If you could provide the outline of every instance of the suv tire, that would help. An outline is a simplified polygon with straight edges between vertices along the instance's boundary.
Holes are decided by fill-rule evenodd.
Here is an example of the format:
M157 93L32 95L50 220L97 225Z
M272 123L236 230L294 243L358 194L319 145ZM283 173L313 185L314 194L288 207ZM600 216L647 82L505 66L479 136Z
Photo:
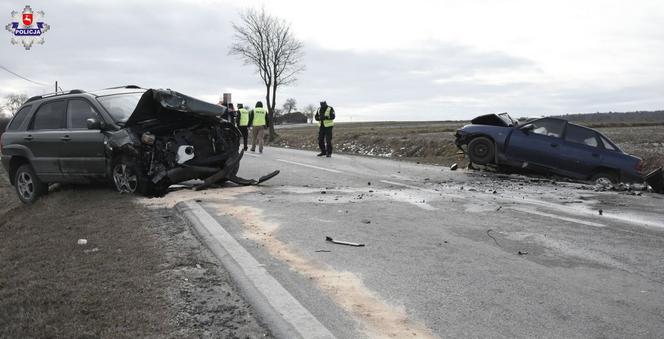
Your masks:
M37 176L32 168L30 164L22 164L17 170L15 174L15 186L19 199L26 204L32 204L41 196L48 192L48 184L42 182Z
M149 195L152 190L152 183L143 172L142 168L137 160L127 155L122 155L115 158L111 167L111 178L117 191L121 193L134 193L144 195Z
M485 137L477 137L472 139L468 145L468 154L471 161L476 164L483 165L493 162L494 158L494 144L489 138Z

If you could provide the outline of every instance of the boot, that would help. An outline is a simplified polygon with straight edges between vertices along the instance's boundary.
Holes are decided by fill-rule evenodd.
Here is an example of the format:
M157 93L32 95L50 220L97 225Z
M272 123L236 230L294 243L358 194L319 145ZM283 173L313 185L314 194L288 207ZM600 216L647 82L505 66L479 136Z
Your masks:
M316 155L319 157L324 156L327 154L324 152L322 152Z

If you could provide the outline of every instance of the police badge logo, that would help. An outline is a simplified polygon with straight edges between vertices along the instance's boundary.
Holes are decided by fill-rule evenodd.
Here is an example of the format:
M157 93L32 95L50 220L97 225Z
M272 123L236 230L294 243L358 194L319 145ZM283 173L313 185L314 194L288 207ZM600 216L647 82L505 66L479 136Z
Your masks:
M10 42L14 45L22 45L27 51L35 44L44 44L43 34L47 32L51 27L43 21L45 15L43 11L34 12L29 5L26 5L22 12L12 11L11 14L12 22L6 26L6 30L10 32L13 36Z

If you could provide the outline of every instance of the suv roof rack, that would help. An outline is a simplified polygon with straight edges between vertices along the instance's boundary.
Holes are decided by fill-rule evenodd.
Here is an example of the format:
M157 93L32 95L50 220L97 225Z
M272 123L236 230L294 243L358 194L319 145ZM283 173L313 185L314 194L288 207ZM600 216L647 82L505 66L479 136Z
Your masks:
M126 85L122 86L118 86L114 87L106 88L103 90L114 89L120 89L124 88L133 89L141 89L141 87L136 85Z
M34 96L30 98L25 103L29 102L55 96L73 94L78 94L87 93L83 90L79 89L74 89L67 92L61 91L63 92L57 92L47 93L42 95Z

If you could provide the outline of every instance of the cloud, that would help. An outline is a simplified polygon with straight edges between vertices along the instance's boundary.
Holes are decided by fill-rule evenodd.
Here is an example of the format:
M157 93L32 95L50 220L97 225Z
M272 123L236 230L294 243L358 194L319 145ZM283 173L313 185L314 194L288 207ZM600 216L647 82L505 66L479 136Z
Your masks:
M334 106L341 120L414 120L463 119L479 114L508 111L522 116L592 111L661 109L664 104L660 89L664 87L664 68L660 61L664 53L662 33L652 24L664 16L661 4L643 0L625 9L614 1L605 6L584 5L577 11L551 1L541 8L528 1L464 3L424 1L413 8L382 3L379 16L368 15L375 7L363 4L346 18L335 14L339 9L329 4L323 6L335 20L329 26L321 26L316 4L282 0L265 3L266 8L292 22L296 34L304 39L306 68L295 85L282 88L278 94L277 103L294 96L302 107L325 99ZM235 101L251 104L264 98L264 89L253 68L227 53L233 38L232 24L245 1L209 1L192 3L174 0L160 1L150 0L137 2L121 1L108 2L74 1L47 2L35 9L43 9L52 28L46 35L46 43L27 51L9 44L9 33L0 34L0 44L4 42L2 65L33 80L50 84L57 80L64 89L80 88L88 90L133 83L146 87L168 87L215 103L223 92L233 92ZM14 91L33 95L52 91L52 85L41 87L28 83L0 70L0 97ZM589 19L590 27L582 29L579 18L589 7L615 21L622 17L620 30L601 20ZM0 14L20 9L4 1L0 6ZM262 1L254 0L251 5L260 6Z

